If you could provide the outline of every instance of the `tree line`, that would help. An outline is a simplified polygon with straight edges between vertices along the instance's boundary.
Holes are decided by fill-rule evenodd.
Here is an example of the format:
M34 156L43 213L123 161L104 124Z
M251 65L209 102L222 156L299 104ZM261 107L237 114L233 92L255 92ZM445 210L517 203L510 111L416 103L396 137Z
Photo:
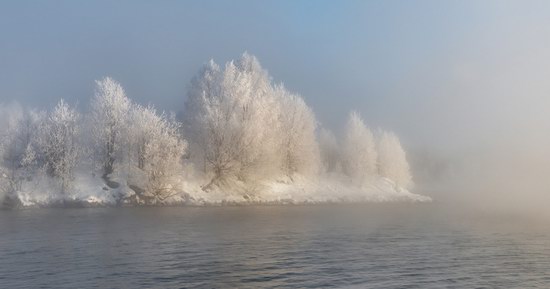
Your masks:
M90 102L88 112L82 113L62 100L53 108L47 111L25 109L16 104L1 106L0 122L0 189L7 193L21 191L23 183L39 176L53 180L59 187L59 192L63 195L79 184L74 182L76 172L83 167L91 167L93 172L115 187L112 179L123 180L129 183L134 179L140 179L134 186L160 200L180 192L177 183L184 177L183 170L192 167L204 176L203 190L220 189L238 183L247 186L266 181L292 181L298 176L312 179L331 174L340 174L359 187L381 177L388 178L400 187L409 188L412 184L408 163L398 138L394 133L383 131L372 132L357 112L351 112L342 135L337 136L326 128L320 127L314 113L301 96L286 89L283 84L274 83L268 73L254 56L245 53L239 59L220 66L213 61L207 62L192 80L181 118L177 118L174 113L159 112L152 106L143 106L132 101L118 82L109 77L96 81L95 93Z

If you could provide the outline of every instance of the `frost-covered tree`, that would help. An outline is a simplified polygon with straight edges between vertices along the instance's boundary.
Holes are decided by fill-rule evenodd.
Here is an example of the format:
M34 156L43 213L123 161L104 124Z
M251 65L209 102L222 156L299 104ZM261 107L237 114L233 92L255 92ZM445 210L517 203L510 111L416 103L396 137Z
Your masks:
M232 178L245 181L252 178L256 179L264 177L269 174L272 167L266 165L274 157L278 142L274 139L278 115L272 111L277 108L277 103L273 96L271 83L267 72L262 69L256 58L245 53L238 61L226 63L224 70L220 70L213 62L209 63L194 80L189 93L185 111L186 128L189 132L192 147L201 150L197 155L202 157L207 171L212 172L212 181L206 187L212 184Z
M43 164L48 174L53 177L59 180L61 185L61 192L65 193L67 189L71 186L74 178L74 170L78 163L81 152L78 142L78 138L80 131L79 123L80 115L75 109L70 107L64 100L60 100L52 112L50 112L44 122L40 127L40 131L38 139L38 147L43 158Z
M344 172L358 184L363 184L371 178L376 175L376 167L377 155L373 133L365 125L359 114L354 111L350 113L346 127L344 140L343 142L342 163Z
M313 112L300 96L290 93L281 85L274 89L280 103L280 121L279 119L280 131L277 137L281 142L280 154L283 173L290 177L297 173L303 175L311 177L318 173L320 165L320 153L318 143L316 139L315 131L317 126L316 120Z
M228 63L224 71L223 90L227 97L233 100L231 105L235 109L232 122L237 125L232 125L234 136L237 136L237 149L236 160L238 164L237 178L244 181L256 179L268 178L278 173L275 163L278 158L277 154L278 144L277 135L278 115L277 111L278 103L274 96L270 78L267 72L261 66L259 62L254 56L244 53L238 61Z
M132 105L130 110L129 127L128 129L130 142L130 155L133 160L129 162L134 163L137 167L139 169L143 170L146 164L146 160L148 143L152 141L154 137L158 137L156 127L158 125L159 119L153 107L146 107L139 105Z
M137 168L143 172L146 179L144 183L144 190L158 199L163 200L177 192L175 187L182 170L182 158L186 151L187 145L180 135L181 124L176 121L174 117L167 117L165 113L159 115L153 107L146 107L135 105L132 109L132 114L130 130L131 141L135 156Z
M115 164L121 162L125 154L123 151L127 144L126 133L130 101L126 96L124 90L121 85L110 77L107 77L96 82L96 91L91 103L91 119L92 133L94 141L94 159L101 168L105 177L113 173Z
M185 110L183 115L183 119L185 135L190 139L189 146L190 150L189 154L191 160L200 165L200 168L206 173L210 167L210 162L207 156L207 148L211 139L212 131L208 129L208 126L213 124L213 119L206 114L212 111L208 109L212 101L210 99L221 96L221 88L222 74L219 66L211 59L191 81L191 85L185 105Z
M18 167L22 159L28 142L26 139L30 139L30 136L28 137L21 135L20 126L24 122L25 114L24 109L17 103L13 103L9 105L2 106L2 110L0 115L1 119L1 123L0 127L1 133L1 144L0 148L2 153L2 163L4 167L9 167L10 169L14 169Z
M209 185L220 180L237 174L239 170L238 156L241 150L239 146L243 135L242 124L238 119L241 107L233 95L225 88L224 81L225 71L221 71L212 60L193 81L185 107L186 134L190 136L192 147L195 151L191 157L202 157L205 172L212 171L214 175ZM234 66L231 62L231 67L235 70Z
M2 181L0 185L5 192L14 192L20 190L23 180L31 176L32 168L36 161L36 157L34 153L33 142L38 131L38 127L43 118L43 114L32 110L26 110L16 103L5 106L1 106L0 121L0 178Z
M393 180L398 186L405 188L410 188L412 185L412 177L410 172L409 165L406 158L406 154L402 147L398 138L393 132L384 132L380 135L378 143L378 169L380 176Z
M329 130L325 128L321 128L319 135L319 145L321 153L321 157L323 168L325 172L341 172L341 160L340 149L338 141L334 134Z

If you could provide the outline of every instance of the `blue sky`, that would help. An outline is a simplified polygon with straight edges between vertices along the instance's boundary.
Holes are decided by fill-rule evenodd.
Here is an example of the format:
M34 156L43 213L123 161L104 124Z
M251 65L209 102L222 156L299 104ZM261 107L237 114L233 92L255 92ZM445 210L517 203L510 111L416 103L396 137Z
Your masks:
M335 129L341 127L350 109L357 109L372 127L383 127L397 131L409 146L441 146L466 148L471 145L518 138L510 130L522 131L538 140L543 130L550 128L547 110L550 96L549 74L550 54L547 48L550 41L550 2L541 1L224 1L0 1L0 103L15 99L26 104L40 107L54 105L60 97L84 108L93 92L94 80L109 75L121 82L130 97L140 103L153 103L161 109L181 111L190 79L203 63L212 58L219 63L235 58L245 51L256 55L277 82L283 82L290 90L300 93L314 109L321 123Z

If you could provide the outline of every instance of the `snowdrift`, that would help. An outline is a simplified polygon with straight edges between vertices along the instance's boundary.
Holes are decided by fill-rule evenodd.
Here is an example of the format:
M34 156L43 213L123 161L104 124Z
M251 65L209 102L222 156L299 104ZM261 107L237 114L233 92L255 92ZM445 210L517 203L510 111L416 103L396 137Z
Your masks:
M245 205L306 204L380 202L430 202L432 198L413 193L405 189L397 187L391 180L384 178L373 179L368 184L361 187L352 185L346 177L333 175L327 175L322 178L314 180L297 176L290 179L261 183L251 186L238 183L226 184L223 188L215 187L205 191L201 187L205 180L197 179L190 181L180 180L177 193L165 199L161 200L138 190L121 177L113 177L111 182L116 184L115 188L107 184L103 178L88 174L78 174L75 181L77 187L64 194L60 194L57 185L51 180L43 179L25 183L21 191L9 195L3 196L5 207L49 207L66 206L70 207L117 206L179 205L200 206Z

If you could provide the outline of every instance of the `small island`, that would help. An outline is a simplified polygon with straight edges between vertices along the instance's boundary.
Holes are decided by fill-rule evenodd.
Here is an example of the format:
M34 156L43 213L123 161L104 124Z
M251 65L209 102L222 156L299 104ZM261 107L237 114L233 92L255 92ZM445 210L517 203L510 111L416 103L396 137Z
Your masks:
M314 113L301 96L286 89L283 84L275 83L253 54L244 53L239 59L220 66L212 60L206 63L191 81L182 113L156 111L155 106L135 103L126 94L120 83L109 77L96 81L95 94L82 112L61 99L55 107L46 111L23 107L15 102L1 107L0 178L0 197L4 207L184 205L264 204L302 204L364 202L430 202L429 197L411 193L412 179L404 150L396 134L380 129L372 131L357 112L351 111L342 133L336 134L319 124Z

